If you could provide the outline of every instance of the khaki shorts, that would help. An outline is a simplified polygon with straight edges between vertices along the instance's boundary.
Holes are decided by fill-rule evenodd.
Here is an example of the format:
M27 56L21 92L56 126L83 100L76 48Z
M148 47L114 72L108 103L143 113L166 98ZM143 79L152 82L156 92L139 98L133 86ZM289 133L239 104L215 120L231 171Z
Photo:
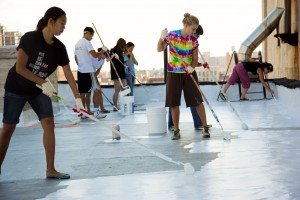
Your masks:
M195 84L192 79L192 78L188 76L187 77L185 73L173 73L169 72L167 73L166 86L166 102L165 106L168 107L180 106L182 89L184 92L184 97L186 102L186 106L189 107L197 106L203 102L202 96L199 91ZM198 80L195 70L192 74L198 84Z

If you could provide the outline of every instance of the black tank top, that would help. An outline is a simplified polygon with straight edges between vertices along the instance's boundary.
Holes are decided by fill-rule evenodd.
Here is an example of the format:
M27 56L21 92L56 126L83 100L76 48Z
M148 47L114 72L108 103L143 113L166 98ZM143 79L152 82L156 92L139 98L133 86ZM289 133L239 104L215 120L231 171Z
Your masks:
M256 62L242 62L243 65L247 72L249 72L253 74L253 75L257 75L257 69L260 68L262 69L263 67L262 63Z

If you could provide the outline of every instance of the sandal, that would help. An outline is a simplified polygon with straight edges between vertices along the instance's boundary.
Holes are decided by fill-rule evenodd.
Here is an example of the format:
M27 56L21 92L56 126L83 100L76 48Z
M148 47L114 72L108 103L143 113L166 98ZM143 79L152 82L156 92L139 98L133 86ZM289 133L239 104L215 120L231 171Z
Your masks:
M105 109L101 110L101 113L110 113L110 111Z
M66 173L47 173L46 178L51 179L70 179L70 175Z
M243 98L240 98L240 101L248 101L250 99L245 98L241 99Z

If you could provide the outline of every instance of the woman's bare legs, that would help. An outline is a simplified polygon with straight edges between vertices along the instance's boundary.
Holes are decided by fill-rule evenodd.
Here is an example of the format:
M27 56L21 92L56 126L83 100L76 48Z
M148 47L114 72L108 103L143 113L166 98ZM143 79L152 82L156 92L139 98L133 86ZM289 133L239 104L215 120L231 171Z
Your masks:
M81 93L80 95L83 105L87 110L88 111L90 112L90 99L91 93Z
M227 82L223 88L223 92L226 94L227 91L230 86L229 82L228 84Z
M114 85L115 91L113 95L113 102L114 106L118 108L117 104L118 100L118 96L120 91L123 90L123 89L119 81L118 80L114 80ZM126 79L122 79L121 82L122 80L122 85L125 86L126 84Z
M46 164L47 166L46 173L59 174L57 175L61 174L56 170L54 165L55 151L55 142L54 125L54 121L53 117L48 117L50 118L45 118L40 121L44 131L43 140L45 150L46 158ZM16 124L9 124L3 123L3 126L2 131L0 135L0 170L4 160L10 141L16 126Z
M99 108L101 105L101 103L103 107L103 101L102 97L101 90L98 90L98 89L94 91L93 94L93 102L94 108Z
M174 130L178 130L179 128L179 123L180 111L179 106L176 106L171 108L172 109L171 114L172 112L172 118L174 126Z
M196 107L197 112L201 120L204 127L207 126L206 114L204 105L203 104L202 102L201 104L200 104L197 106Z
M121 85L118 80L114 80L114 88L115 90L113 96L113 102L114 106L118 108L118 98L119 92L120 92L122 88Z
M46 158L46 164L47 168L46 169L46 173L59 174L61 174L57 171L56 171L54 163L55 157L55 140L54 125L54 121L53 117L48 117L50 118L45 118L40 120L42 127L44 131L43 138L43 142L45 150Z
M1 130L0 139L0 169L1 169L2 164L6 155L7 149L8 149L11 138L16 127L16 124L9 124L3 123L2 132Z
M241 95L240 99L245 99L245 97L249 88L244 88L242 87ZM226 83L223 89L223 92L226 94L227 91L230 86L230 84L228 83Z
M241 95L240 99L245 99L245 97L249 88L242 88Z

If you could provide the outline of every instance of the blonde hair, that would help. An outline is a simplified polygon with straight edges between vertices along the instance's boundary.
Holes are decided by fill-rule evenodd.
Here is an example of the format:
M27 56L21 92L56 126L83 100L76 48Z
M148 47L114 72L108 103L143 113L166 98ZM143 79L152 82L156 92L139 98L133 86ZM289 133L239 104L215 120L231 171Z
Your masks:
M196 24L197 24L198 26L199 22L198 18L194 16L189 14L190 13L186 13L185 12L184 17L183 21L182 21L184 25L188 25L188 26Z

